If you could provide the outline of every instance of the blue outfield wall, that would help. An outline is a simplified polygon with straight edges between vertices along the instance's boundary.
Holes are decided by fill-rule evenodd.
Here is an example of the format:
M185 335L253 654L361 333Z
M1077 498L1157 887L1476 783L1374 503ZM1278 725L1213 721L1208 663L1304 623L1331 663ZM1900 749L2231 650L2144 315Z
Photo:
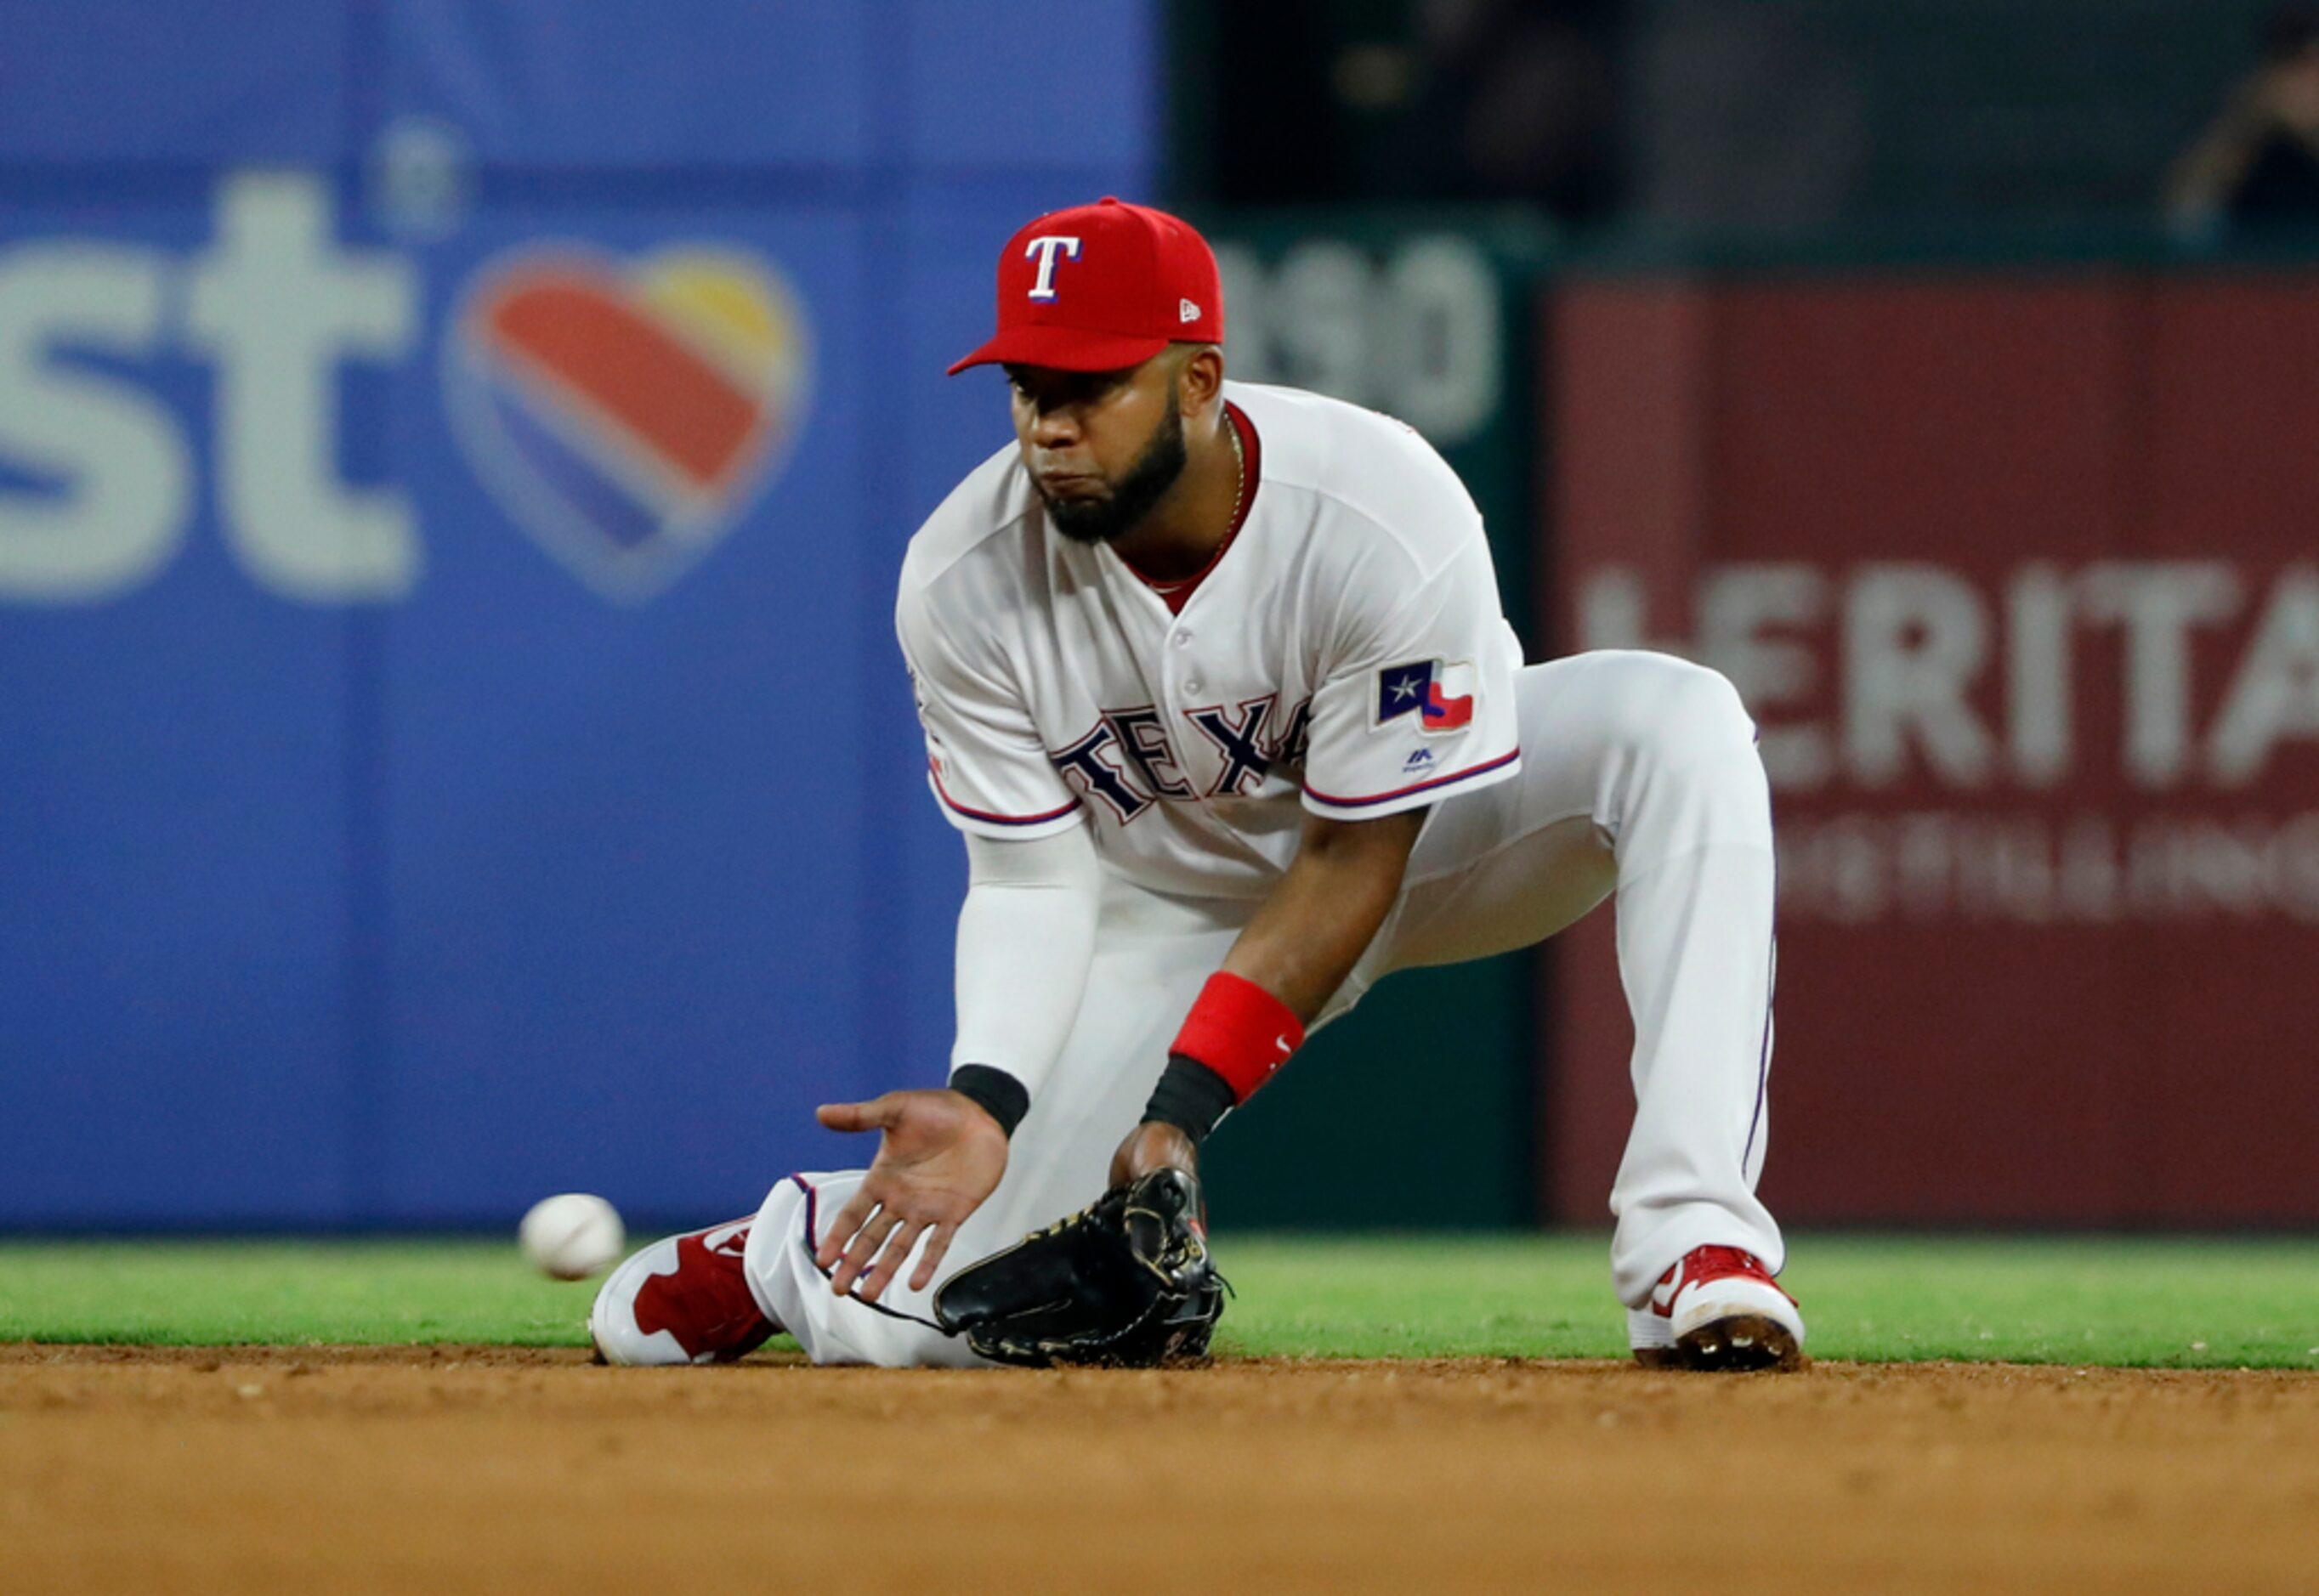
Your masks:
M907 534L956 479L1007 437L997 378L940 373L987 330L997 247L1034 211L1151 185L1159 45L1148 5L1081 5L1065 28L1025 0L570 5L549 0L248 0L230 9L119 0L12 0L10 93L0 98L0 1229L499 1223L548 1190L595 1188L638 1215L715 1218L747 1208L781 1173L858 1156L809 1123L816 1101L940 1078L950 1032L949 944L963 856L931 804L890 619L892 582Z

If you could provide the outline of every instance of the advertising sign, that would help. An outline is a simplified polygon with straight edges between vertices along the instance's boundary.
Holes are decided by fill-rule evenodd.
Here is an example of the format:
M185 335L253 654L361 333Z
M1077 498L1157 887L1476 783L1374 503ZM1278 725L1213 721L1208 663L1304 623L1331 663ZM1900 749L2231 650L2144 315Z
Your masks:
M40 109L0 108L0 1226L497 1224L546 1191L595 1188L642 1217L712 1220L748 1207L786 1170L859 1156L811 1123L815 1103L942 1078L951 1039L949 959L963 857L931 802L890 613L903 545L944 491L1009 436L997 378L944 382L943 365L988 332L991 261L1025 215L1148 183L1152 43L1143 6L1098 7L1061 41L1018 0L963 11L907 0L856 6L256 4L211 32L157 35L122 8L34 5L12 22ZM140 93L77 90L121 70Z
M2319 1007L2319 575L2311 537L2319 521L2319 287L2301 279L2096 276L2060 281L1580 282L1556 299L1552 446L1559 464L1554 606L1570 645L1671 647L1727 672L1758 718L1779 834L1781 958L1773 1150L1765 1188L1794 1219L2233 1223L2319 1217L2300 1145L2319 1107L2305 1044ZM1590 938L1571 949L1560 991L1554 1204L1575 1217L1596 1213L1623 1120L1623 1018L1604 946Z

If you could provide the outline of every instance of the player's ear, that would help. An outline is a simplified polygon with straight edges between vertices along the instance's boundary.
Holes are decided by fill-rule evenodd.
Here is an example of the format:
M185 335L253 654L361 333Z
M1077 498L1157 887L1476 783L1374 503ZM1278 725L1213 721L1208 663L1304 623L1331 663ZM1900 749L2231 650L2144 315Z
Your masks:
M1224 365L1220 348L1213 344L1182 346L1177 374L1179 407L1186 419L1197 419L1220 402Z

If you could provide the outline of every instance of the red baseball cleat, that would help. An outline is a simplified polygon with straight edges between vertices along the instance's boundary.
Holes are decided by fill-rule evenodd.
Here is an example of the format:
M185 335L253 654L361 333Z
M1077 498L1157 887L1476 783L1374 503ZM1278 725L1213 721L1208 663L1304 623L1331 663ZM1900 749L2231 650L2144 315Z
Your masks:
M1805 1328L1795 1300L1778 1286L1757 1257L1737 1248L1710 1245L1693 1249L1658 1279L1647 1307L1628 1311L1630 1342L1637 1362L1647 1367L1704 1371L1793 1370L1805 1366Z
M600 1362L621 1366L663 1366L734 1361L746 1355L778 1332L779 1327L759 1306L748 1284L742 1261L753 1217L657 1241L633 1255L613 1271L599 1292L590 1317L590 1329Z

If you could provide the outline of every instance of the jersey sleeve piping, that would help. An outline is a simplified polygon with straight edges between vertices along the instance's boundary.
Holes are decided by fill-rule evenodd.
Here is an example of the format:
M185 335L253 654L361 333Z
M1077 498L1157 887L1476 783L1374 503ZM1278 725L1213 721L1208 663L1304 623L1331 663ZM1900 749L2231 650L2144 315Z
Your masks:
M1360 797L1340 798L1322 793L1307 785L1304 796L1305 806L1326 817L1361 818L1361 812L1484 778L1502 779L1519 771L1520 752L1518 747L1504 755L1481 764L1382 793ZM1332 810L1348 812L1340 816L1332 816Z
M1064 805L1042 814L1026 816L1007 816L977 809L954 800L943 787L939 775L930 764L928 770L928 783L945 808L956 816L990 825L1019 828L1050 825L1071 816L1083 807L1076 797Z

